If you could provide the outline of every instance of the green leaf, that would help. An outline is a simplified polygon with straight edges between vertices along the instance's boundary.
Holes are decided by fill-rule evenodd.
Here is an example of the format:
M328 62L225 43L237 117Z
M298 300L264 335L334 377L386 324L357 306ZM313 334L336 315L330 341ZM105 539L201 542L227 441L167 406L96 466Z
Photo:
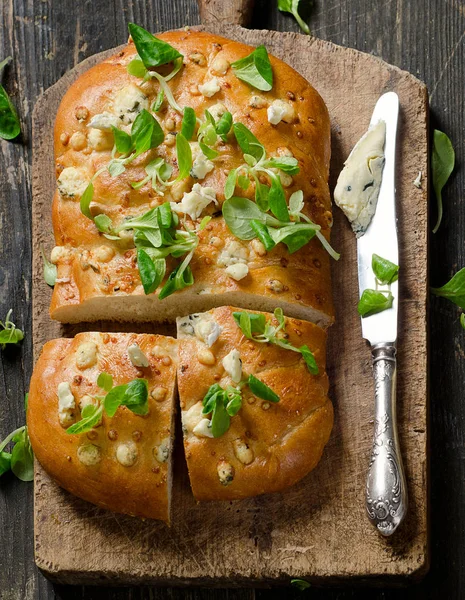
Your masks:
M111 374L105 372L101 372L98 377L97 380L97 385L101 388L108 392L112 389L113 385L113 378Z
M145 250L142 248L138 248L137 253L137 262L139 273L145 294L147 295L153 293L161 283L165 274L166 267L166 263L165 259L158 259L152 260Z
M182 263L172 271L169 276L167 281L160 292L159 297L160 301L165 298L177 291L189 286L193 285L194 279L192 272L189 266L182 270L181 271Z
M460 323L463 329L465 329L465 313L462 313L460 316Z
M113 132L116 149L120 154L128 154L131 150L133 146L132 140L130 135L124 131L112 126L112 130Z
M43 249L41 245L40 251L42 256L43 262L43 274L45 282L50 286L53 287L55 284L57 276L57 266L49 261L45 255L45 254Z
M202 414L206 415L210 414L213 410L216 399L217 394L223 392L223 390L219 384L215 383L215 384L211 385L209 389L203 399L202 404L203 405Z
M272 172L268 172L271 179L271 186L268 197L269 206L272 213L275 217L281 221L290 221L289 214L284 191L279 176Z
M93 197L94 191L94 187L92 182L90 182L82 195L80 201L80 209L82 214L88 218L92 220L92 216L90 212L90 205Z
M250 155L258 161L265 156L266 152L264 147L247 127L241 123L234 123L232 127L236 140L244 154Z
M392 307L393 301L393 296L391 292L383 292L371 289L365 289L363 292L358 304L358 312L360 316L365 317L381 312Z
M254 334L263 334L265 330L266 323L266 319L264 314L260 314L244 312L233 312L233 317L236 323L240 328L244 335L250 339L252 339Z
M11 313L12 315L12 310L10 309L7 314L4 323L0 321L0 327L3 328L0 332L0 347L4 350L7 344L16 344L23 340L25 334L19 329L16 326L10 319Z
M0 138L7 140L11 140L17 137L21 132L18 114L5 89L0 84ZM7 57L0 65L0 73L5 65L12 60L11 57Z
M235 388L229 385L226 391L226 410L229 416L232 417L238 413L242 406L242 393L240 389Z
M190 107L185 107L184 110L182 122L181 127L181 133L188 141L191 140L194 134L196 125L196 115L194 109Z
M108 171L112 177L114 177L118 176L124 172L125 171L125 167L124 162L120 159L113 159L108 163L107 168Z
M266 160L263 166L266 168L277 168L286 173L293 175L298 174L300 170L298 162L294 157L283 156L278 158L272 156L270 159Z
M284 243L287 247L290 254L294 253L304 246L315 236L318 229L318 226L314 224L300 223L293 223L277 229L269 226L268 231L275 244Z
M311 587L310 583L304 580L300 579L292 579L291 581L291 585L292 585L298 589L298 590L303 591Z
M272 89L273 85L273 73L270 61L265 46L259 46L249 55L232 63L231 66L236 77L256 88L263 91L268 91Z
M274 310L274 316L278 322L279 326L279 329L284 329L285 325L285 319L284 314L282 308L278 307Z
M267 217L254 202L246 198L238 197L232 197L224 202L222 209L223 216L228 227L233 234L240 239L246 240L250 240L256 237L256 233L250 224L252 220L259 222L265 223Z
M262 242L266 250L269 251L274 248L276 244L270 234L268 228L264 223L254 220L250 222L251 227L254 231L259 240Z
M94 223L99 231L106 234L114 235L113 223L110 217L102 213L98 215L94 218Z
M143 109L136 118L131 129L131 137L132 143L136 151L136 156L142 154L148 150L156 147L162 143L164 139L164 133L157 119L149 112L145 109Z
M449 178L454 168L455 162L455 153L450 139L446 134L438 130L434 130L433 137L432 160L432 170L433 186L437 200L438 210L438 215L436 224L432 233L436 233L441 223L443 211L442 198L442 190Z
M308 369L310 373L316 375L319 373L319 369L315 359L314 354L310 350L307 345L302 345L299 349L304 359Z
M211 220L212 218L211 216L207 215L204 217L203 217L199 225L199 231L203 231Z
M445 285L439 288L432 288L431 290L433 294L446 298L453 302L460 307L465 310L465 268L463 268L455 274Z
M158 94L155 101L152 106L152 110L153 112L157 112L160 110L163 103L164 98L165 94L163 89L161 89Z
M80 434L85 433L89 431L99 424L101 420L103 412L103 406L101 405L87 404L81 412L81 420L73 424L73 425L66 429L66 434Z
M158 39L141 27L133 23L129 23L128 28L137 50L140 57L147 69L163 65L171 62L183 56L177 50L167 43Z
M247 383L250 389L254 395L262 399L275 403L279 402L280 398L275 392L264 383L255 377L254 375L250 374L248 378Z
M125 386L126 388L121 404L125 406L135 414L140 415L146 415L148 412L148 381L145 379L134 379Z
M288 12L292 14L298 23L301 28L306 34L311 34L308 26L299 14L299 10L300 0L278 0L278 9L282 12ZM307 0L307 6L310 2Z
M201 141L199 141L199 146L202 152L208 159L212 160L218 156L219 156L219 152L211 148Z
M177 178L177 180L181 180L189 176L193 164L192 157L192 151L189 143L182 133L181 133L176 136L176 150L177 160L179 171Z
M236 184L237 176L237 169L232 169L228 174L225 184L224 192L225 196L226 200L227 199L231 198L234 194Z
M106 413L109 417L113 417L119 407L123 402L128 384L124 384L117 386L113 387L107 394L104 399L104 409Z
M23 431L20 435L15 444L11 453L11 463L10 467L15 476L24 481L32 481L34 473L33 466L34 468L34 458L26 427L24 427Z
M255 183L255 202L263 212L267 212L269 209L269 202L268 198L269 198L270 187L266 185L261 183L257 180Z
M227 136L230 131L232 126L233 120L232 114L229 112L225 112L220 118L216 124L216 133L221 137L224 142L227 142Z
M289 199L289 210L291 214L296 216L300 214L304 207L303 192L302 190L298 190L291 195Z
M372 254L372 269L377 279L380 284L385 285L390 284L396 281L398 277L399 266L384 258L383 258L376 254Z
M127 66L127 71L129 74L139 78L143 78L147 75L147 70L142 60L138 57L135 57Z
M230 416L227 411L225 405L225 392L217 396L215 405L213 409L212 417L211 422L211 430L214 437L215 438L221 437L229 429L230 425Z
M2 451L0 453L0 476L7 472L11 469L11 453L10 453Z

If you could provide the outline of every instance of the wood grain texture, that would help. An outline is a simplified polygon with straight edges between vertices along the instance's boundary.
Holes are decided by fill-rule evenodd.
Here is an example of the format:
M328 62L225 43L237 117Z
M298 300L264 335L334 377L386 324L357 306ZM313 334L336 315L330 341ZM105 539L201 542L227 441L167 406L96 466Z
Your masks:
M254 0L229 0L225 3L224 0L198 0L200 17L203 24L223 24L228 25L235 24L245 26L250 24L254 4Z
M154 30L169 29L198 23L197 3L193 0L149 0L124 3L119 0L104 0L91 4L69 0L25 3L21 0L0 3L0 52L2 56L14 55L14 63L2 80L19 109L24 133L19 143L0 142L1 221L0 244L0 312L3 316L10 306L27 335L20 350L0 353L0 432L2 436L24 422L22 394L27 388L32 365L30 290L30 179L32 109L39 94L82 59L125 40L128 20ZM381 4L360 0L316 0L310 21L311 31L320 38L371 53L415 74L427 84L431 94L432 125L446 131L453 141L457 156L457 167L444 194L445 210L443 225L431 242L431 284L440 285L457 269L465 265L463 191L465 187L465 97L463 93L465 13L462 0L423 0L420 11L417 3L393 0ZM457 318L458 309L444 300L434 298L431 303L431 410L432 564L430 572L421 584L403 590L313 589L305 595L322 600L415 600L460 599L465 596L464 504L465 484L464 423L465 350L464 337ZM0 487L0 530L2 534L0 549L0 589L4 600L83 600L160 600L295 600L304 596L291 588L271 590L223 590L132 588L102 588L53 585L39 573L33 562L32 507L32 486L23 484L11 477L3 476ZM252 23L255 28L300 31L292 17L278 12L273 0L257 0Z
M333 245L341 251L343 257L333 268L334 292L338 321L330 333L329 372L337 423L320 465L311 475L286 492L232 503L195 504L190 491L181 453L176 457L172 528L159 523L143 522L96 509L59 489L38 466L35 485L35 532L37 565L55 580L68 583L115 581L122 583L153 583L169 585L262 585L268 582L287 582L294 576L319 581L352 578L363 580L379 576L396 579L420 577L427 568L427 478L426 455L427 433L426 327L427 175L420 191L411 184L419 170L427 174L427 102L425 86L412 76L371 56L300 35L248 30L210 24L208 28L247 43L266 43L268 50L293 65L320 91L328 106L332 121L332 186L347 154L366 129L379 94L392 89L399 94L401 106L399 167L397 175L399 233L402 264L398 384L400 435L406 466L411 508L406 524L392 540L380 537L364 516L364 487L372 434L373 394L369 351L361 337L359 320L356 310L358 289L355 258L355 238L340 211L335 211ZM70 334L71 329L50 321L47 314L50 292L43 280L39 245L51 246L50 200L54 190L51 137L54 117L61 97L78 74L109 55L109 51L80 63L39 99L33 114L33 331L36 354L45 339ZM89 538L99 553L89 552Z

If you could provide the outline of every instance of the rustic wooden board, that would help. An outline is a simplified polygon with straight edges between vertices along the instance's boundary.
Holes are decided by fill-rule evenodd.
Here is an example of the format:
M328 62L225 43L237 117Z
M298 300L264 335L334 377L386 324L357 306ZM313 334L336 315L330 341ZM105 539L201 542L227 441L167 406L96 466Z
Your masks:
M343 256L333 269L337 322L330 334L329 371L337 421L319 468L288 492L232 503L195 504L190 492L182 454L177 455L174 497L173 527L117 515L95 508L59 489L37 464L35 483L35 561L53 580L70 583L138 583L168 585L194 584L223 586L262 585L272 581L287 583L291 577L300 577L322 583L335 583L349 578L367 582L378 576L393 582L421 577L428 569L427 342L427 88L412 76L371 56L302 35L248 30L235 26L220 29L230 37L254 45L265 43L270 51L293 65L320 91L328 106L332 121L332 187L348 152L367 127L374 104L381 93L391 90L398 92L401 104L399 162L397 189L401 266L400 297L399 378L398 385L400 437L406 467L410 505L407 521L392 539L381 538L368 522L364 510L364 485L372 438L373 397L369 348L363 342L356 310L357 286L354 237L342 214L336 208L333 243ZM50 291L43 282L39 246L52 247L50 208L54 186L52 132L54 116L62 95L77 76L113 51L91 57L71 71L41 97L34 110L33 221L33 329L36 358L44 341L53 337L75 334L79 327L61 327L48 318ZM422 191L411 184L420 169L424 175ZM119 324L111 329L126 329Z

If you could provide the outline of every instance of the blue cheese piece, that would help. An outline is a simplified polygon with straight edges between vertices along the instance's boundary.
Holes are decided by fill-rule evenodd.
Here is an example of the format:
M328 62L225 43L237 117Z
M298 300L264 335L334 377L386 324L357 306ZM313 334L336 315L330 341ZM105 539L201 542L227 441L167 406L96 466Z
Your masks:
M179 214L185 214L190 216L194 220L199 218L205 208L211 203L217 204L216 193L214 189L210 187L202 187L199 183L195 183L192 188L191 192L185 193L181 202L177 203L171 203L171 207L173 211Z
M379 121L375 126L371 127L357 143L344 164L344 168L339 176L334 193L335 204L340 207L348 218L357 237L361 237L367 229L376 210L385 160L384 153L386 126L384 121Z

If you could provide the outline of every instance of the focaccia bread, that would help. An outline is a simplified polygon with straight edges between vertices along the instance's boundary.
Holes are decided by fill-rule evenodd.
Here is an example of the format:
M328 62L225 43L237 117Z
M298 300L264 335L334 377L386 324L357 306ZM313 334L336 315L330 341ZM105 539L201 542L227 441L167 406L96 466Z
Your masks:
M241 309L222 307L200 314L178 319L178 385L181 409L185 451L193 494L199 500L232 500L282 490L294 484L312 470L318 463L331 432L333 421L333 408L328 396L328 378L325 371L326 332L316 325L286 317L285 328L278 335L296 348L306 345L313 354L318 368L318 374L311 374L305 362L299 353L272 343L260 343L246 337L233 318L233 312ZM242 404L237 413L230 418L230 426L221 436L213 438L212 415L202 414L203 401L211 386L217 384L222 388L242 386ZM251 373L279 396L279 402L261 399L252 393L249 384L238 384L238 380L245 381ZM271 314L265 314L266 320L272 327L279 323Z
M127 68L137 52L132 42L114 56L87 71L74 82L63 99L56 118L54 142L55 146L57 189L53 202L53 223L56 245L50 257L59 269L50 310L52 318L64 322L92 321L102 319L129 321L160 321L226 304L271 311L278 305L288 314L327 326L333 321L329 255L317 237L291 255L282 242L267 252L259 239L241 240L229 230L220 212L225 199L224 188L228 174L245 162L232 130L223 141L219 136L212 148L219 155L211 160L202 155L198 142L199 124L205 123L207 108L217 123L224 111L230 111L235 123L243 123L264 146L268 157L296 157L300 171L294 175L278 171L287 201L294 192L302 191L304 203L303 213L321 228L322 233L328 241L332 220L328 180L330 153L330 123L327 109L321 97L309 83L284 62L270 56L274 79L271 91L259 91L235 76L231 63L250 54L254 48L209 33L183 30L161 34L159 38L169 43L184 56L182 68L167 82L174 99L181 108L192 107L199 123L190 144L194 163L189 175L159 191L147 180L138 190L130 185L146 179L145 167L157 158L164 159L172 170L171 183L179 175L175 140L181 129L182 113L173 109L165 97L158 112L153 111L161 87L155 76L147 81L128 73ZM171 202L181 221L191 230L197 229L198 243L190 263L194 283L161 300L157 297L169 274L184 258L167 256L165 278L155 291L145 294L139 274L137 255L131 230L118 232L118 239L108 239L97 228L93 220L97 215L106 215L117 226L130 217L141 215L165 202ZM162 143L128 163L123 173L111 176L107 169L114 145L113 125L128 134L136 118L144 109L151 111L162 127L164 136ZM94 191L89 218L80 211L80 201L91 179L101 169L93 181ZM235 195L254 200L256 182L250 176L247 190L236 184ZM214 218L200 231L199 222L207 215ZM270 178L263 173L258 180L268 186ZM171 67L166 65L157 70L166 76Z
M73 339L56 339L45 344L31 378L27 416L28 430L34 454L43 467L58 484L78 497L112 511L169 522L174 414L177 354L177 341L160 335L137 334L80 333ZM103 372L112 375L114 386L120 386L136 379L145 379L148 383L148 413L144 415L136 414L125 406L119 406L112 418L104 412L102 419L86 433L76 434L67 433L66 429L80 421L85 406L91 404L100 406L107 393L97 385L97 377Z

